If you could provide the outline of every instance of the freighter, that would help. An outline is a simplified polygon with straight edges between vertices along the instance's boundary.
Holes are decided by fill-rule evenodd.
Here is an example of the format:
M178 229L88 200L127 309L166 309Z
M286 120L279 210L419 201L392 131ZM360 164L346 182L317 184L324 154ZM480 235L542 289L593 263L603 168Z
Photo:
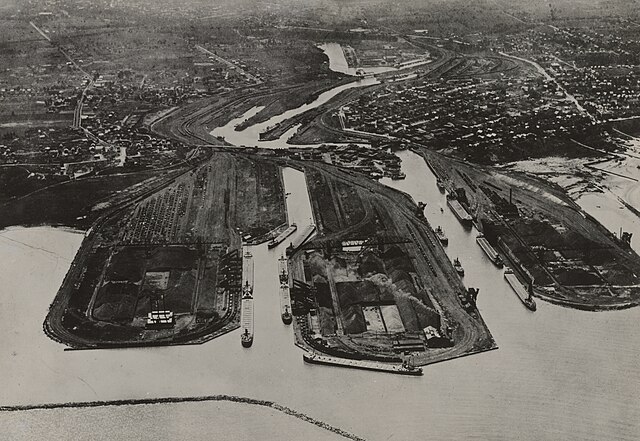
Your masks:
M284 324L291 324L293 317L291 311L291 306L289 289L289 285L283 282L280 286L280 291L281 313L281 317Z
M504 277L507 281L513 290L525 306L532 311L536 311L536 304L532 296L532 285L529 286L529 290L526 289L519 280L516 275L511 268L505 268Z
M441 226L437 226L437 227L434 231L434 232L439 240L444 247L448 244L448 238L445 233Z
M447 198L447 202L450 207L455 215L464 226L469 227L471 226L473 220L470 214L466 210L460 203L457 199L451 198Z
M242 330L241 339L242 346L247 348L252 345L254 336L254 306L253 301L254 265L251 253L247 251L244 256L243 263L243 278L244 284L242 290L241 313L241 326Z
M280 283L284 283L288 284L289 283L288 274L288 266L286 257L282 256L281 257L278 262L279 262L279 271L278 269Z
M314 353L305 353L303 356L303 360L308 363L329 365L343 367L377 371L406 375L419 376L424 374L422 368L413 366L406 362L406 361L401 364L394 364L371 361L345 359L321 355Z
M268 248L270 249L275 247L281 243L288 237L292 234L297 230L297 225L293 222L289 227L277 236L270 241L268 243Z
M485 253L494 264L500 268L503 266L503 262L500 256L494 248L490 244L481 232L476 238L477 242Z

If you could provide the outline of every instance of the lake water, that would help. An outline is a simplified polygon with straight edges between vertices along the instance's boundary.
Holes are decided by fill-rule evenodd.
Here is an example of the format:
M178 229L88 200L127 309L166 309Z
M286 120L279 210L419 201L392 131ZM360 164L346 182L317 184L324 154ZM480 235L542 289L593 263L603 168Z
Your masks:
M636 440L640 438L640 309L594 313L568 309L538 301L538 312L528 312L475 242L475 233L464 230L450 212L424 160L412 152L401 152L402 168L408 177L402 181L382 181L428 204L425 213L433 226L441 225L449 237L448 256L460 258L465 269L465 284L480 288L478 307L500 349L425 367L425 376L417 378L304 364L301 350L294 346L292 329L281 323L278 292L277 259L284 251L287 241L271 251L264 245L251 248L255 259L255 340L250 350L240 347L240 329L202 345L91 351L63 351L64 347L48 339L42 331L42 320L82 240L82 234L53 228L15 228L0 232L0 329L3 336L0 369L7 380L0 391L0 405L224 394L274 401L369 440L497 440ZM0 413L0 426L5 439L220 439L333 439L335 435L274 411L230 403L208 402ZM290 169L284 169L288 216L301 227L312 217L303 173Z
M386 182L428 203L426 213L432 225L442 225L450 238L449 255L460 257L466 270L465 283L480 287L479 308L499 346L498 350L425 367L425 377L412 378L304 364L294 343L291 328L283 325L279 316L277 260L286 244L269 251L265 245L252 248L256 260L255 339L252 349L242 349L238 330L200 346L88 351L68 351L42 334L41 326L45 313L83 236L77 233L50 228L12 229L0 233L0 303L0 329L5 337L0 355L0 369L10 381L3 386L0 403L8 404L227 394L274 401L371 440L408 439L636 440L640 435L640 356L639 309L598 313L571 310L538 301L538 312L532 313L525 309L475 243L473 232L466 232L450 213L425 162L411 152L401 152L405 181ZM238 440L255 429L240 427L248 416L264 425L264 439L282 439L272 424L283 424L289 432L311 439L330 439L334 435L290 417L274 416L272 411L233 412L234 403L187 403L115 408L63 409L0 414L0 424L9 439L32 439L33 433L76 434L78 440L93 437L94 429L144 438L153 433L155 439L174 439L183 423L189 425L184 433L195 439L210 439L221 423ZM303 174L289 168L284 173L290 217L303 224L310 214Z

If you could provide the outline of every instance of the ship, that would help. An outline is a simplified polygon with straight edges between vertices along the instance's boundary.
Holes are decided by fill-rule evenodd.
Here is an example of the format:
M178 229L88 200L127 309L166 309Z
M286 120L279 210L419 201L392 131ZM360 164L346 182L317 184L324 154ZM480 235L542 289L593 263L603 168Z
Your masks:
M472 217L460 203L457 199L452 198L448 198L447 202L449 206L452 210L454 214L462 224L466 227L470 227L472 223Z
M287 229L282 232L277 236L268 242L268 248L271 249L275 247L281 243L288 237L292 234L297 230L297 225L293 222Z
M462 276L464 275L464 269L461 264L461 263L458 258L455 258L453 262L453 264L454 268L459 275Z
M528 291L519 280L516 275L511 268L506 267L504 273L504 277L514 291L522 302L529 310L534 311L536 310L536 304L532 296L533 287L530 282Z
M503 267L503 263L502 259L498 253L490 244L481 232L476 238L477 243L479 244L481 248L489 258L497 267L501 268Z
M279 264L279 271L278 269L279 276L279 280L281 284L284 283L288 284L289 283L288 274L288 270L287 261L286 257L282 256L281 256L278 262Z
M448 238L441 227L442 226L437 226L437 227L434 231L434 232L439 240L442 244L443 245L447 245L448 243Z
M405 361L401 364L395 364L361 360L345 359L321 355L314 353L303 354L303 360L308 363L335 366L392 373L404 375L419 376L424 374L422 368L413 366L409 363Z
M288 256L291 254L307 240L312 236L316 229L316 227L313 223L304 228L298 236L291 242L286 251Z
M242 330L241 339L241 343L243 347L247 348L252 345L254 337L254 313L253 294L254 272L252 254L247 251L244 256L243 269L243 278L244 284L242 289L241 312L241 326Z
M289 288L288 284L282 283L280 286L280 291L281 313L281 317L284 324L291 324L292 320L291 307Z

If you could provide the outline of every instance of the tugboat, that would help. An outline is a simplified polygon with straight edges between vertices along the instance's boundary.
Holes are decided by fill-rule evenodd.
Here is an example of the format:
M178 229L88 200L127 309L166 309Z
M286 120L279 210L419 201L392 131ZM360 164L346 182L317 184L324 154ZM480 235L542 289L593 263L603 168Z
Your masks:
M287 306L285 306L284 311L281 315L282 320L284 324L288 325L292 323L292 315L289 311L289 307Z
M461 264L461 263L457 257L456 257L453 262L453 264L454 268L459 275L462 276L464 275L464 269Z
M437 226L437 227L434 231L434 232L441 243L442 245L446 246L448 243L448 238L441 227L442 226Z

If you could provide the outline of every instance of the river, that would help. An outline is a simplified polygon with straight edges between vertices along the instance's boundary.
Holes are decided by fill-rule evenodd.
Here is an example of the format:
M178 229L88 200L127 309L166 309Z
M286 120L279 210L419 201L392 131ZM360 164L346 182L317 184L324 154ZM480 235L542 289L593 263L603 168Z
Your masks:
M291 109L280 114L276 115L261 123L256 124L239 131L235 129L237 125L259 112L263 107L259 106L253 107L237 118L231 120L225 125L214 129L210 135L224 137L227 142L236 146L256 146L262 148L278 149L296 147L318 147L319 145L301 145L287 144L287 140L294 135L300 126L295 124L288 130L277 140L265 141L259 139L260 134L269 128L295 116L318 107L326 103L340 93L349 89L374 85L380 83L374 78L365 78L338 86L322 93L312 101L294 109Z
M0 405L225 394L274 401L369 440L449 439L554 440L635 440L640 438L640 354L639 309L594 313L572 310L538 301L538 311L532 314L520 302L474 241L474 233L464 230L450 212L424 160L412 152L401 152L402 168L408 177L402 181L382 181L427 203L426 214L433 226L442 225L449 237L448 254L460 258L465 270L465 284L481 288L477 305L500 349L426 367L424 377L416 378L304 364L301 351L293 344L292 327L283 325L280 318L276 259L284 252L287 242L270 251L265 244L251 248L255 261L255 341L250 349L241 348L239 330L202 345L90 351L64 351L62 346L48 339L41 330L45 314L83 237L80 233L51 228L14 228L0 232L0 330L4 336L0 358L0 369L7 380L0 393ZM302 421L263 409L239 410L235 403L199 403L45 410L0 413L0 426L6 439L195 439L331 439L334 435ZM289 219L302 227L312 217L304 174L291 168L283 171Z

